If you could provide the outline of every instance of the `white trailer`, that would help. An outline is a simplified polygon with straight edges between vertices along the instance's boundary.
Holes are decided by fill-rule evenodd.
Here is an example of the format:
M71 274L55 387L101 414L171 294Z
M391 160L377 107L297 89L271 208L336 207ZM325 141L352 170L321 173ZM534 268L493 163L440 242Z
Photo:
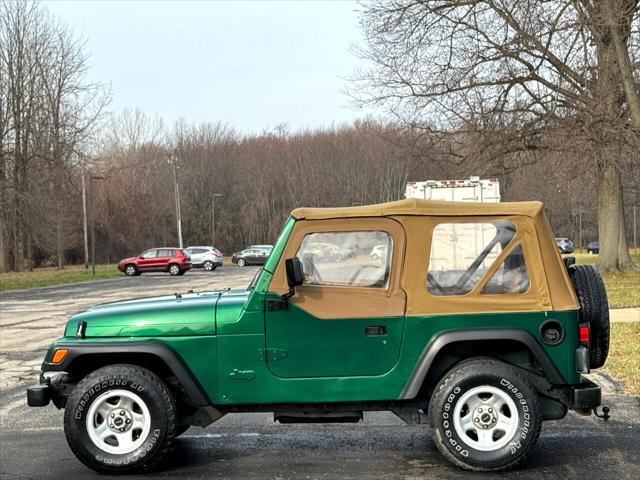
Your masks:
M468 179L462 180L431 180L416 182L407 182L405 192L405 198L417 198L431 200L460 201L467 202L478 202L485 203L500 202L500 187L498 179L482 179L473 176Z

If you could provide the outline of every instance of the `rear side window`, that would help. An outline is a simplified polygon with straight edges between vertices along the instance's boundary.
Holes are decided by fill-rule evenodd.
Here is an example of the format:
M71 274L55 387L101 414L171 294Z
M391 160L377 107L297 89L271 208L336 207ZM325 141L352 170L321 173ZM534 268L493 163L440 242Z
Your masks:
M392 257L392 239L388 233L380 231L355 231L353 232L327 232L307 234L303 239L296 256L302 261L305 278L304 284L311 285L387 288L389 279Z
M170 257L175 256L174 251L175 250L167 249L162 249L158 250L158 257Z
M529 288L530 284L522 248L519 243L506 257L500 266L494 273L482 289L482 294L521 294L526 292Z
M510 222L497 222L459 223L443 223L436 226L433 231L427 279L427 289L433 295L443 296L468 294L474 288L514 236L516 231L515 225Z

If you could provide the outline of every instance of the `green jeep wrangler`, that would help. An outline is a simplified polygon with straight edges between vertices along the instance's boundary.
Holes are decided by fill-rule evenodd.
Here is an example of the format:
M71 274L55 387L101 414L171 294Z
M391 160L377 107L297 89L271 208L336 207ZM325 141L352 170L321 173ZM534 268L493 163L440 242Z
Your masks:
M99 305L70 318L63 337L52 344L44 359L40 383L27 389L28 405L65 408L64 429L69 446L81 462L100 473L118 473L147 470L163 456L172 441L192 425L204 427L231 412L272 412L279 423L360 421L364 411L390 410L409 424L430 423L435 443L446 459L467 470L488 471L509 468L521 460L538 440L542 421L563 418L569 409L608 418L606 406L599 415L600 387L580 376L605 364L609 341L608 305L602 279L593 267L573 266L570 258L561 259L540 202L482 204L406 200L384 204L343 208L305 208L293 210L264 268L258 272L248 289L187 293Z

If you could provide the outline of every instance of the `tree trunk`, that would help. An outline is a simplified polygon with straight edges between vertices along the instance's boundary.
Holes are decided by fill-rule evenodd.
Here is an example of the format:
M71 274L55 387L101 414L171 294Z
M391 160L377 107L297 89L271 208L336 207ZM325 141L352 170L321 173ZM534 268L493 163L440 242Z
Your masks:
M622 189L620 173L613 162L601 169L598 180L598 218L599 240L600 249L597 264L598 269L602 272L608 271L635 270L636 268L631 259L626 242ZM603 150L604 155L616 155L615 148L610 147Z

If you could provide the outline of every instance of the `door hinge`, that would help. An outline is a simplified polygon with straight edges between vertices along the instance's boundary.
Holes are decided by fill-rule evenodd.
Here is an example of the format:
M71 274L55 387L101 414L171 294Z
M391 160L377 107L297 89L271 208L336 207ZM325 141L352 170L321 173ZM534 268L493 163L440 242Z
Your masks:
M267 307L269 311L273 311L286 310L288 306L288 302L284 299L269 299L271 300L267 300Z
M275 361L284 359L288 357L288 351L284 349L270 348L266 349L260 349L261 360Z
M229 373L229 377L234 380L253 380L255 377L255 371L253 370L244 370L234 369L233 371Z

